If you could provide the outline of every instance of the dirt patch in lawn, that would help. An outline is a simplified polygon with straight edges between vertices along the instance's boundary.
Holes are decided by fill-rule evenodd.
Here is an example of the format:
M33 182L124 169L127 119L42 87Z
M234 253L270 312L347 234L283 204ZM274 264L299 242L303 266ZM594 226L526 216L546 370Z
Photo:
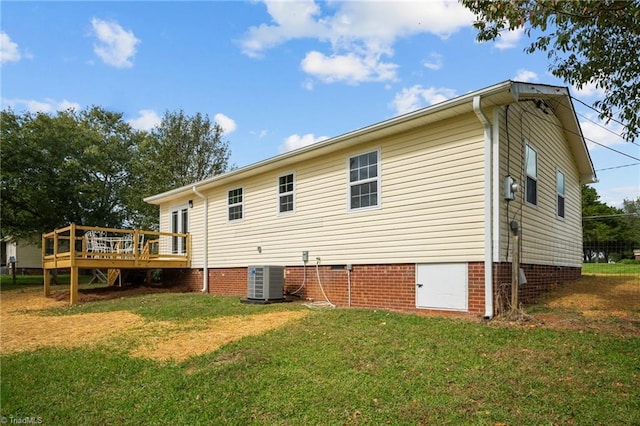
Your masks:
M532 312L533 322L550 327L593 331L636 336L640 336L640 275L585 275L578 280L566 283L548 295L540 305L533 307Z
M150 324L150 328L143 331L140 341L144 342L137 348L130 355L159 360L166 360L183 361L190 357L214 351L223 345L247 336L258 335L284 326L289 322L300 319L310 313L306 311L285 311L256 315L224 317L210 320L203 324L191 323L178 325L173 323L161 322Z
M214 351L223 345L250 335L255 335L279 328L290 322L300 319L310 313L306 311L287 311L253 315L226 317L202 321L182 322L160 321L149 321L128 311L122 311L55 316L40 315L37 311L48 308L67 306L67 300L59 300L43 297L40 291L11 291L2 293L0 304L0 353L5 354L35 350L44 347L76 347L99 344L109 345L116 340L129 342L130 355L163 361L168 360L182 361L190 357Z

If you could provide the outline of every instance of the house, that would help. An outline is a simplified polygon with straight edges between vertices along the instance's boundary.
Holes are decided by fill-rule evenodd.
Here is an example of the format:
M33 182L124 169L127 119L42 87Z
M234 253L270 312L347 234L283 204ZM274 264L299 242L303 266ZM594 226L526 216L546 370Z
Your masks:
M9 269L11 267L10 263L12 259L15 261L16 271L17 274L42 274L42 252L39 246L24 239L17 239L10 237L6 237L1 240L2 248L1 260L2 266L6 266L7 273L12 273Z
M595 173L569 94L566 87L507 81L189 185L144 199L160 207L160 229L172 232L189 232L192 237L192 269L182 270L179 277L205 293L247 296L248 265L280 265L285 267L285 290L307 298L340 306L460 311L492 318L507 296L514 252L520 252L520 300L533 297L563 281L581 276L581 185L594 182Z

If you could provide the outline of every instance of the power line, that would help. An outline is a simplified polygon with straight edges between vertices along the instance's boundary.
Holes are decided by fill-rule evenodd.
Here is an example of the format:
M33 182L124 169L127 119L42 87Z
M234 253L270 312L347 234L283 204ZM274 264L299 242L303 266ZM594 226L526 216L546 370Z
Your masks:
M584 139L602 147L603 147L619 154L627 157L640 162L640 158L635 157L625 153L617 150L588 138L584 137Z
M582 217L583 220L588 220L604 218L617 217L640 217L640 213L623 213L621 214L611 214L607 215L591 216Z
M573 95L569 95L572 100L574 100L598 113L598 114L605 115L602 111L598 110L592 106L579 99L574 97ZM628 129L627 125L614 118L609 116L609 120L613 121L619 124Z
M624 140L624 137L616 132L601 124L582 114L578 113L579 116L592 123L599 127L616 136ZM640 144L633 141L627 141L630 143L635 145L640 146Z
M622 168L633 166L640 165L640 163L631 163L633 164L629 164L612 167L595 170L597 172L610 170Z
M597 145L610 150L619 154L627 157L633 160L640 162L640 158L638 158L615 149L586 137L582 134L575 132L571 131L563 126L556 123L550 120L538 117L543 121L560 128L566 132L570 133L583 138L585 140L593 143ZM584 104L581 100L580 102ZM571 97L572 99L576 98Z

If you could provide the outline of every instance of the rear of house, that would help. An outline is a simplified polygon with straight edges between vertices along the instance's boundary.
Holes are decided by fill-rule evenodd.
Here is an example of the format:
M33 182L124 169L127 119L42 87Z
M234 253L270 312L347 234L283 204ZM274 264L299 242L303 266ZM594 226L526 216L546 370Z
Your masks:
M492 317L505 280L509 283L512 257L510 222L518 221L522 234L521 260L527 283L520 288L524 295L528 288L540 289L580 274L581 244L580 185L593 180L593 169L566 89L508 81L218 176L145 199L160 206L161 230L192 233L192 269L180 271L180 278L192 283L193 288L216 294L247 296L249 265L278 265L284 267L285 292L342 306L406 309L453 310ZM505 198L505 179L509 175L522 189ZM177 241L173 251L184 250Z

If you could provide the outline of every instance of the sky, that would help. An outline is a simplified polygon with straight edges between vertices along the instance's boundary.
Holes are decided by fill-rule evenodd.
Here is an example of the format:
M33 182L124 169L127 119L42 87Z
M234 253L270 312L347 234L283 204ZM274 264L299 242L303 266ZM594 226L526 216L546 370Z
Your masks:
M506 32L495 42L477 43L472 14L456 2L436 0L408 1L200 1L182 2L172 1L40 2L3 0L0 4L0 105L18 112L53 112L69 108L84 109L95 105L121 114L134 128L148 130L159 123L164 112L182 110L188 115L205 114L224 128L224 139L229 143L232 165L241 167L479 89L509 80L568 86L550 74L546 53L527 54L523 51L530 43L523 31ZM596 112L579 102L574 102L599 180L594 186L605 203L619 207L623 200L640 198L640 141L633 145L621 139L622 127L613 121L606 125L598 120ZM590 106L604 94L591 84L579 90L570 86L572 96Z

